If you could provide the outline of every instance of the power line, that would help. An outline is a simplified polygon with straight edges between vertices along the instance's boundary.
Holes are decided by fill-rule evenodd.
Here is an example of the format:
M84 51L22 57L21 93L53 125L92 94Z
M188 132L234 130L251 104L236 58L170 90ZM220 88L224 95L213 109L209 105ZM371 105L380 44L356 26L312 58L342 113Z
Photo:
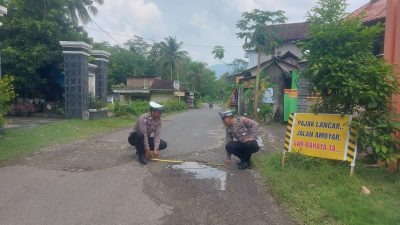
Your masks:
M92 28L94 27L83 26L87 29L99 31L101 31L109 35L115 42L115 40L110 34L131 38L135 38L137 35L126 34L109 31L107 31L103 29L99 26L102 29ZM204 47L211 48L217 46L215 45L197 44L192 43L188 43L184 42L183 45L197 47ZM222 46L224 45L218 45L220 46L228 48L242 48L242 46L236 45L228 45ZM143 40L148 41L155 42L159 42L158 40L152 39L143 38ZM97 25L96 22L95 24ZM92 22L94 22L93 20Z
M93 20L90 21L93 23L101 29L100 31L102 31L108 35L112 40L114 40L117 45L119 45L119 42L113 37L112 36L110 33L105 30L98 24Z

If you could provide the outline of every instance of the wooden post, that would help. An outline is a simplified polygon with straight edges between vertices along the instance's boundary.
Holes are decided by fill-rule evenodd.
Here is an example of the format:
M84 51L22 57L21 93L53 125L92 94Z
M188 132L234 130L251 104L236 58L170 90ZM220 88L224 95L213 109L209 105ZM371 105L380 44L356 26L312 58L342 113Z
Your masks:
M351 164L350 176L353 176L354 174L355 163L353 161Z
M285 163L285 158L286 150L284 150L283 153L281 162L281 166L284 167Z

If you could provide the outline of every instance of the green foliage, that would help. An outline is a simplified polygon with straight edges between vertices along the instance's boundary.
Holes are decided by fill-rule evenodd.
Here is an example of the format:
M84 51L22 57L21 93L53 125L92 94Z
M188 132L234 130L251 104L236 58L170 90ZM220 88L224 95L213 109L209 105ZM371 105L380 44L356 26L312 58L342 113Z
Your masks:
M107 103L103 101L102 100L97 98L92 94L90 94L89 97L89 109L98 109L105 108L107 105Z
M231 69L231 73L234 74L242 72L246 70L248 66L248 62L245 60L236 58L231 62L233 63L228 64L228 68L229 66Z
M118 102L114 103L113 107L109 106L109 108L112 108L116 116L139 116L147 112L149 112L149 101L136 100L131 102L125 103L120 103ZM165 112L170 112L181 111L187 109L187 105L184 102L177 99L170 99L165 102L164 105Z
M279 45L279 39L276 30L268 29L267 31L266 26L272 24L279 24L284 23L287 19L284 15L285 12L280 10L276 11L269 11L267 10L263 11L255 8L252 12L246 12L242 13L242 19L237 22L236 26L241 32L236 33L236 36L241 39L245 39L245 44L244 42L243 48L248 49L254 49L262 52L269 53L273 52L274 48Z
M212 55L213 54L215 59L219 59L220 60L224 58L224 54L225 50L223 46L220 46L218 45L214 47L212 51Z
M162 79L179 79L181 84L181 90L196 91L200 92L201 96L210 95L214 100L221 92L221 87L224 81L217 81L214 73L208 69L205 63L193 61L188 57L186 52L180 50L182 42L178 43L175 38L170 37L166 38L165 42L150 44L146 42L140 37L136 37L126 42L123 47L119 46L111 46L107 43L94 43L95 48L109 51L111 54L109 65L109 89L114 88L123 88L122 84L126 84L126 80L128 76L160 75Z
M202 97L202 101L205 102L213 102L211 97L209 95L205 95L207 96Z
M241 32L236 33L237 37L246 40L242 48L249 49L253 49L257 51L259 57L258 58L257 67L259 68L261 63L260 61L262 53L271 54L273 53L275 48L279 46L280 42L280 39L278 34L279 30L276 30L276 27L267 27L267 25L280 23L284 23L287 19L284 15L285 12L280 10L271 12L267 10L263 11L261 10L255 9L251 12L244 12L242 15L242 19L237 22L236 26ZM253 112L256 120L258 116L254 111L259 107L260 87L260 75L261 74L257 74ZM259 73L262 71L257 71Z
M151 47L151 45L145 41L142 37L135 35L135 37L134 38L127 41L124 45L125 46L132 52L136 53L138 55L146 56L149 54L149 50Z
M40 4L35 0L12 0L7 4L8 14L0 19L3 24L1 28L0 37L2 41L2 68L4 73L15 75L15 91L22 97L37 97L37 92L47 95L45 99L54 100L55 92L61 92L59 85L55 82L61 73L60 67L62 60L62 55L59 41L63 40L90 41L82 27L78 27L72 22L68 16L68 8L64 7L72 0L48 0L44 1ZM62 97L60 93L58 97Z
M187 109L187 105L184 102L177 99L169 99L171 100L167 100L164 104L163 102L165 108L165 112L172 112L185 110Z
M165 66L163 67L168 67L170 70L170 80L174 79L173 75L173 71L177 66L184 58L188 53L185 51L180 50L182 46L183 42L178 42L175 37L170 36L166 38L165 37L165 41L160 43L160 55L159 62L160 62ZM177 75L178 71L176 70Z
M244 93L244 102L246 111L246 115L250 117L253 115L253 111L254 97L254 89L252 88L248 88Z
M196 91L194 94L194 104L195 108L201 108L203 102L202 101L201 97L201 93Z
M392 95L398 91L398 83L392 72L392 67L386 64L384 60L373 55L373 44L377 37L383 33L383 28L381 24L370 26L364 26L360 18L346 17L344 0L320 0L315 8L309 13L310 29L309 37L302 45L303 50L310 50L305 56L309 63L309 70L303 74L310 82L313 87L313 91L321 97L320 103L316 105L317 112L328 113L351 114L355 115L352 126L356 128L359 148L364 149L370 146L375 152L378 158L387 160L399 154L399 140L391 136L396 132L400 131L398 126L393 123L392 113L388 107Z
M373 149L375 154L372 156L376 159L384 160L388 163L392 160L400 157L399 145L400 143L398 139L397 133L400 129L400 123L396 121L396 117L385 115L376 115L380 112L370 113L364 113L364 118L358 118L354 119L352 125L357 131L357 142L358 148L365 149L369 147Z
M271 114L272 112L272 105L270 104L264 104L260 107L260 111L258 113L259 117L261 121L265 121L267 114Z
M14 99L16 95L15 95L13 83L14 81L14 77L9 75L7 75L0 78L0 127L4 125L5 123L3 116L6 113L10 110L10 102Z
M400 220L400 211L398 190L400 189L400 177L395 174L389 175L384 169L370 168L366 168L360 163L356 164L355 173L353 177L349 177L350 165L346 162L334 161L303 156L299 154L288 154L286 160L285 167L281 168L281 160L282 153L275 153L264 156L254 156L256 168L260 171L263 178L268 181L268 190L274 193L278 200L298 224L320 225L323 224L343 224L352 225L375 224L398 224ZM364 195L360 193L361 186L365 186L372 191L372 195Z
M144 113L149 112L149 103L148 101L136 100L131 102L125 103L120 103L118 102L114 103L114 112L116 116L139 116Z
M70 0L65 2L67 3L66 7L68 10L68 15L71 19L74 24L78 24L79 21L85 24L89 23L91 20L90 14L95 15L98 13L98 8L93 4L96 3L100 5L104 3L104 0Z
M109 88L113 85L121 84L126 84L127 78L129 76L142 76L147 74L148 69L147 62L145 56L138 53L130 50L125 47L115 46L109 50L111 54L110 58L109 67Z

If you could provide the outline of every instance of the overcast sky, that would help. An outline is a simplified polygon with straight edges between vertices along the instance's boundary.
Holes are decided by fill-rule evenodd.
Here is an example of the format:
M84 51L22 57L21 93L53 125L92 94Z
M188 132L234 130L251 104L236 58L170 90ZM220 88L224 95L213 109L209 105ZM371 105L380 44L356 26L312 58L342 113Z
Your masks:
M168 36L176 36L177 40L184 42L183 49L188 51L193 60L202 61L210 65L222 63L214 59L211 53L213 46L218 45L225 46L225 57L223 61L230 62L235 58L244 58L244 52L241 47L243 40L236 38L235 33L239 31L236 28L236 23L241 17L241 12L250 11L255 8L260 9L274 11L279 9L285 11L288 18L288 22L300 22L305 21L305 13L315 5L316 0L104 0L104 5L98 6L99 12L93 19L96 24L92 23L86 25L86 29L96 42L106 41L112 44L122 44L135 35L141 36L150 43L154 41L161 41ZM349 5L348 10L350 12L358 8L370 0L348 0ZM101 32L96 23L111 34Z

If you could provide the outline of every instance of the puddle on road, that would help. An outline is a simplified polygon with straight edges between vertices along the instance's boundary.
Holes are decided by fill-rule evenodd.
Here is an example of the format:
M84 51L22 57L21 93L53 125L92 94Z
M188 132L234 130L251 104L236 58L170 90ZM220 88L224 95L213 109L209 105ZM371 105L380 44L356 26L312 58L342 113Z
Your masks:
M184 163L176 165L172 165L171 168L176 169L180 169L184 171L186 173L192 174L194 175L196 179L210 179L214 180L215 184L215 187L219 190L224 191L225 189L226 177L226 172L222 170L205 165L195 162L184 162Z

